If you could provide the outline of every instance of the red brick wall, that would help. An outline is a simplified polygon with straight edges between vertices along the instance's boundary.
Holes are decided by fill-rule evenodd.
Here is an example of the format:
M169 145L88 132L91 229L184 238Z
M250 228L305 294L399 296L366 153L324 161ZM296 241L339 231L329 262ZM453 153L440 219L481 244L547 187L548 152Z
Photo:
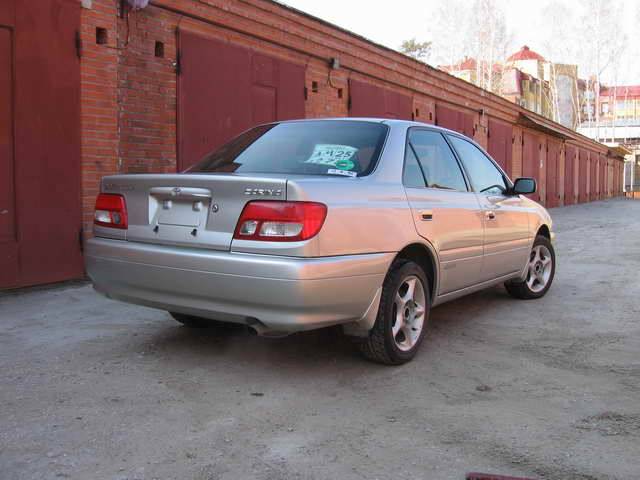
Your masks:
M101 175L121 172L170 172L176 169L176 93L177 28L235 43L306 66L307 97L305 108L307 117L347 116L349 103L348 78L381 85L412 97L415 119L432 124L435 120L435 104L441 103L473 113L476 127L474 139L486 147L488 116L515 123L523 109L508 101L390 50L375 45L347 32L267 0L153 0L145 10L118 12L120 0L93 0L91 9L83 9L81 38L83 43L81 88L82 115L83 205L86 230L90 229L93 204ZM521 127L514 130L513 174L521 173ZM595 152L606 152L606 148L566 131L575 137L574 142ZM107 28L108 44L96 45L96 27ZM341 69L330 71L327 61L335 56L340 59ZM156 40L164 44L164 58L155 57ZM317 82L317 92L313 92L313 82ZM544 140L548 134L537 132Z
M120 108L118 114L120 134L119 156L122 163L122 170L129 173L150 172L173 172L176 168L176 72L174 64L176 57L175 15L154 8L143 11L128 13L128 20L120 20L118 24L119 63L118 88L118 100ZM158 58L155 54L156 41L164 45L164 56Z
M117 82L118 58L116 36L116 2L107 0L93 2L92 9L81 9L81 150L82 168L82 203L84 231L90 232L92 227L95 198L99 190L99 182L102 176L118 172L118 148L119 140L117 123L118 119ZM100 45L96 44L96 31L97 27L107 29L108 43Z

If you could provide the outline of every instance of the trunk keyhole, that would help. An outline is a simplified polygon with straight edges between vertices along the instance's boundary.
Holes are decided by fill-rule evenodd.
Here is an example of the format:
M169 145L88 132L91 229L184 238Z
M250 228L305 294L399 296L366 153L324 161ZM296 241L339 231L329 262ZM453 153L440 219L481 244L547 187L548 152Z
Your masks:
M191 232L191 235L195 237L197 234L197 229L194 228Z

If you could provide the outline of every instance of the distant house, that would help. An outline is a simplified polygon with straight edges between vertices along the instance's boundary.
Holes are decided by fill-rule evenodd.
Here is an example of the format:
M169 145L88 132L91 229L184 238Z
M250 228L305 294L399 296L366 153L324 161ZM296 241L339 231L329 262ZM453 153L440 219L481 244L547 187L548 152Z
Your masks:
M459 78L492 91L527 109L542 115L575 130L580 122L585 86L578 78L577 65L559 64L547 61L543 56L525 46L507 58L504 63L495 63L491 68L484 62L468 57L456 64L439 66L439 68ZM487 81L491 74L491 82Z
M601 87L598 101L593 100L588 103L592 110L591 114L595 113L595 103L599 104L599 118L596 126L593 122L583 122L578 131L586 136L600 141L611 146L622 146L627 149L625 171L625 191L640 191L640 85L622 85L618 86Z
M603 87L600 92L600 119L605 124L610 124L614 123L618 126L629 125L636 126L640 126L640 85L623 86Z

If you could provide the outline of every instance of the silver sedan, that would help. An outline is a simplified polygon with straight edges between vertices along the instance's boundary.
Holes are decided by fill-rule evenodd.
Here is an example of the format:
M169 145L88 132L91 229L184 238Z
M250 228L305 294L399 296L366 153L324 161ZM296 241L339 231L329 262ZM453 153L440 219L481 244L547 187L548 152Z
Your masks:
M546 210L525 195L535 192L535 180L525 177L512 182L488 154L470 139L449 130L415 122L375 119L323 119L272 123L252 128L214 151L183 173L105 176L96 203L94 237L86 243L86 269L96 289L111 298L166 310L186 326L204 326L214 321L244 323L263 335L279 335L340 324L367 358L389 364L401 364L414 357L429 326L431 307L501 282L516 299L541 298L549 289L555 273L552 222Z

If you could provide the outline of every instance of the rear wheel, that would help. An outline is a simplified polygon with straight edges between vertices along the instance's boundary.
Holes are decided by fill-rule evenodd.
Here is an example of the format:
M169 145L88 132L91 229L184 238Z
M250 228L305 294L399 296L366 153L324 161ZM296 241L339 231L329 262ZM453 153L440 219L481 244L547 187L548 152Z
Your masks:
M361 352L366 358L381 363L391 365L398 365L410 361L416 354L425 334L429 316L430 302L428 279L420 266L411 260L399 259L392 264L384 283L377 319L367 338L359 340L357 344Z
M553 246L548 238L540 235L535 238L533 247L530 253L527 269L527 274L525 280L512 281L505 283L505 287L509 294L518 299L534 299L539 298L545 295L549 289L553 281L555 273L555 252Z
M217 321L191 315L173 312L168 312L175 320L189 328L207 328L215 326L219 324Z

